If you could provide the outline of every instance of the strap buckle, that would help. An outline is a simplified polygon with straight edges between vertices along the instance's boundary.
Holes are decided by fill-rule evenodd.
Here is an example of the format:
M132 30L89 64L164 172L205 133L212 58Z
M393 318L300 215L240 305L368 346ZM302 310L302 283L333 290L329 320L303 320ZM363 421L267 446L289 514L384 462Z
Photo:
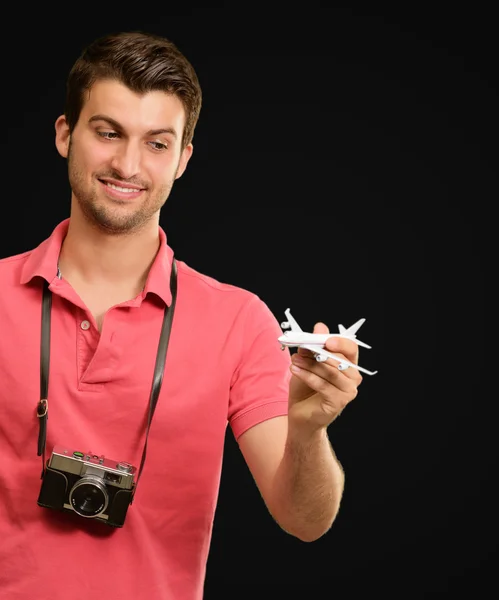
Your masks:
M37 418L41 418L45 417L48 411L48 400L46 399L41 399L38 404L37 407Z

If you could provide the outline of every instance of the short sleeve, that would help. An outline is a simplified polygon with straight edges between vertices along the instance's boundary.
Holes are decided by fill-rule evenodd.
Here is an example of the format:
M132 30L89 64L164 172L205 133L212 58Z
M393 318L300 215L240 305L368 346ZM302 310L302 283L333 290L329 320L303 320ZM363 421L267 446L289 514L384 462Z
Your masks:
M265 420L278 416L287 415L289 384L291 374L289 370L290 356L288 348L282 350L278 338L282 333L279 323L266 304L258 296L253 296L246 308L244 316L243 335L243 343L240 362L233 376L230 393L228 419L236 440L248 429Z

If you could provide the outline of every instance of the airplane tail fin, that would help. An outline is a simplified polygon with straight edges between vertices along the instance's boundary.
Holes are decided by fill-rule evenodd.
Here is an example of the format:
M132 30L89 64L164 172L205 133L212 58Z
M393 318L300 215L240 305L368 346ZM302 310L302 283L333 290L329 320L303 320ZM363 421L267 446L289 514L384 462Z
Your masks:
M339 333L344 336L352 339L359 345L368 348L372 347L366 344L367 343L362 342L356 338L356 333L360 328L366 320L365 318L361 318L355 323L351 327L346 328L341 324L338 325Z

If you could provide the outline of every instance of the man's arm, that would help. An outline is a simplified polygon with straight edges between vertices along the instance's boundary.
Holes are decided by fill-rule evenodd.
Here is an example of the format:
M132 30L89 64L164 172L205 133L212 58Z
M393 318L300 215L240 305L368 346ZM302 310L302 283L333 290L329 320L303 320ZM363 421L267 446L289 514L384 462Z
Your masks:
M343 357L352 364L358 364L358 347L353 340L335 337L326 340L326 349L339 357L318 363L310 351L301 348L292 357L288 410L288 416L270 419L250 428L239 437L239 445L267 506L274 518L284 530L304 541L315 541L330 528L338 512L344 488L344 474L328 439L327 428L356 396L363 376L353 367L343 370L338 370L338 364ZM318 322L314 328L314 333L328 332L327 326Z
M344 484L344 474L331 446L325 427L305 432L304 428L294 425L293 421L284 416L267 420L247 430L238 440L239 446L269 511L280 526L286 531L303 541L314 541L324 534L331 526L338 512Z

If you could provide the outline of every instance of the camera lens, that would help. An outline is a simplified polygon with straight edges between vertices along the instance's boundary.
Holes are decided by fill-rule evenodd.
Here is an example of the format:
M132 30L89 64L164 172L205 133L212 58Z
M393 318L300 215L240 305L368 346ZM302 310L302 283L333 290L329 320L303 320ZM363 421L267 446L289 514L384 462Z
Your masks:
M108 504L108 495L105 486L98 477L87 476L79 480L72 488L69 495L69 500L74 510L81 516L89 518L93 518L98 516L104 512Z

